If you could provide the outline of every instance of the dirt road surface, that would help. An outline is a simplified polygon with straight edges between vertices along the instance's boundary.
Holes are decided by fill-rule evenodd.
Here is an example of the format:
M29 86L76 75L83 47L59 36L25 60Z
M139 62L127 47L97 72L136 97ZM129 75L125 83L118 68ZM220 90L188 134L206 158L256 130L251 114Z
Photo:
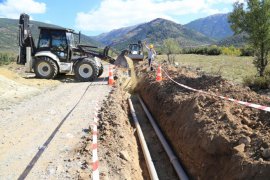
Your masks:
M81 138L87 132L89 125L93 120L96 104L101 105L103 101L109 93L111 89L103 79L108 74L106 70L102 77L97 82L91 83L78 83L73 81L59 84L54 89L50 89L23 101L18 104L14 104L8 108L0 109L0 179L14 179L19 177L33 158L41 148L45 149L44 153L39 157L26 179L57 179L76 178L76 173L68 171L74 166L82 166L78 164L67 163L71 153L74 153L75 149ZM85 94L76 108L71 113L57 132L50 143L47 147L43 147L43 145L59 124L78 102L86 90Z

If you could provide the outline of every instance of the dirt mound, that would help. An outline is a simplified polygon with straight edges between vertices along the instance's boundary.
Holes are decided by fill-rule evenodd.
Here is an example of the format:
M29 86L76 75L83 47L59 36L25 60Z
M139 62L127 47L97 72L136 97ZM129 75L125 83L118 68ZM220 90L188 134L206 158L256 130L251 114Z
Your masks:
M192 178L197 179L266 179L270 177L270 123L270 113L245 107L240 105L225 101L218 98L184 89L166 78L160 83L155 82L155 73L144 73L145 64L140 64L137 68L141 80L137 89L143 98L176 152ZM219 94L240 100L270 106L270 101L266 98L255 93L246 88L236 86L220 77L204 76L200 76L195 72L191 72L186 69L167 67L168 72L173 79L190 87Z
M42 92L42 90L48 89L54 87L60 83L60 82L52 80L36 79L32 77L32 78L27 77L25 73L23 72L24 68L19 67L16 65L12 64L8 66L0 67L0 100L6 103L0 104L0 109L8 109L12 104L20 102L25 99L38 94Z

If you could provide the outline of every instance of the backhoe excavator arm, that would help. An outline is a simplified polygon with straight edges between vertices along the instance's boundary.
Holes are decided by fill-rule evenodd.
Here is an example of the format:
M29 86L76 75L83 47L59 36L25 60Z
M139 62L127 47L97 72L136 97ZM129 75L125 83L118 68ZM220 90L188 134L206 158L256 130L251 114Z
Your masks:
M19 46L19 55L17 61L18 64L22 64L24 65L27 61L27 57L28 55L32 56L35 53L36 49L33 38L31 33L29 21L29 15L25 14L21 14L20 16L19 23L18 42ZM28 50L28 54L27 52Z

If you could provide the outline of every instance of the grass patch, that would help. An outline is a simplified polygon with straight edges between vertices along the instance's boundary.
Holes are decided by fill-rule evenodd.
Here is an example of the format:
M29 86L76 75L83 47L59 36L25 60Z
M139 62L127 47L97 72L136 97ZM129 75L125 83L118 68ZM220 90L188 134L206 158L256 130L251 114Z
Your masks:
M244 78L244 85L249 86L251 89L256 90L266 89L270 89L270 66L268 66L265 71L265 75L264 77L252 76L248 76Z
M15 54L11 53L0 52L0 66L5 65L7 65L11 63L11 62L15 62L16 58Z
M227 79L234 82L242 84L243 83L243 79L248 76L255 76L257 72L256 73L256 69L253 64L253 57L243 57L227 56L223 55L217 56L206 56L202 55L184 54L178 54L180 55L175 55L175 62L178 62L180 66L184 66L188 67L199 68L205 72L211 74L216 75L220 75L226 79ZM167 60L167 58L165 55L161 55L156 58L160 61Z

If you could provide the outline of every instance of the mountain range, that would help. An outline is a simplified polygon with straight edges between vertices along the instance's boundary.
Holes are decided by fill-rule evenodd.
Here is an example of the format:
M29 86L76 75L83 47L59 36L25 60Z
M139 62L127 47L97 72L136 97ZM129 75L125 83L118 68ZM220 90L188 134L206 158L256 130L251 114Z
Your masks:
M229 13L225 14L219 14L213 15L195 20L187 24L183 25L164 19L159 18L152 21L134 26L117 29L107 33L92 37L94 39L106 45L110 45L117 49L121 49L126 48L129 43L134 43L140 40L151 42L159 46L165 39L172 38L176 39L181 47L194 47L204 45L209 45L214 44L222 46L228 46L232 45L237 46L243 46L246 42L243 35L234 35L233 31L232 31L228 22Z
M190 47L215 44L228 46L230 45L241 46L246 43L242 35L233 36L228 19L229 14L216 14L205 18L201 18L184 25L179 24L169 20L158 18L151 21L133 26L112 30L112 31L95 36L90 37L82 34L82 43L98 46L102 46L109 45L118 50L125 49L129 43L134 43L140 40L155 44L156 46L160 46L165 39L172 38L176 40L181 47ZM0 18L0 51L15 51L18 49L17 42L18 20ZM38 37L38 26L60 27L55 25L35 21L31 21L33 35L36 40Z
M159 18L136 26L118 29L105 34L100 35L93 38L107 44L105 45L110 45L117 49L123 49L127 47L129 43L137 42L140 40L153 43L157 46L161 46L165 39L172 38L176 40L179 44L179 45L183 47L200 45L205 44L211 44L215 42L214 40L194 30L186 28L185 26L175 23L175 22Z
M230 25L228 22L228 18L229 14L215 14L217 15L212 15L205 18L198 19L189 23L184 26L186 27L195 30L201 33L210 38L217 40L221 40L228 37L233 36L234 33L233 32L230 27Z

